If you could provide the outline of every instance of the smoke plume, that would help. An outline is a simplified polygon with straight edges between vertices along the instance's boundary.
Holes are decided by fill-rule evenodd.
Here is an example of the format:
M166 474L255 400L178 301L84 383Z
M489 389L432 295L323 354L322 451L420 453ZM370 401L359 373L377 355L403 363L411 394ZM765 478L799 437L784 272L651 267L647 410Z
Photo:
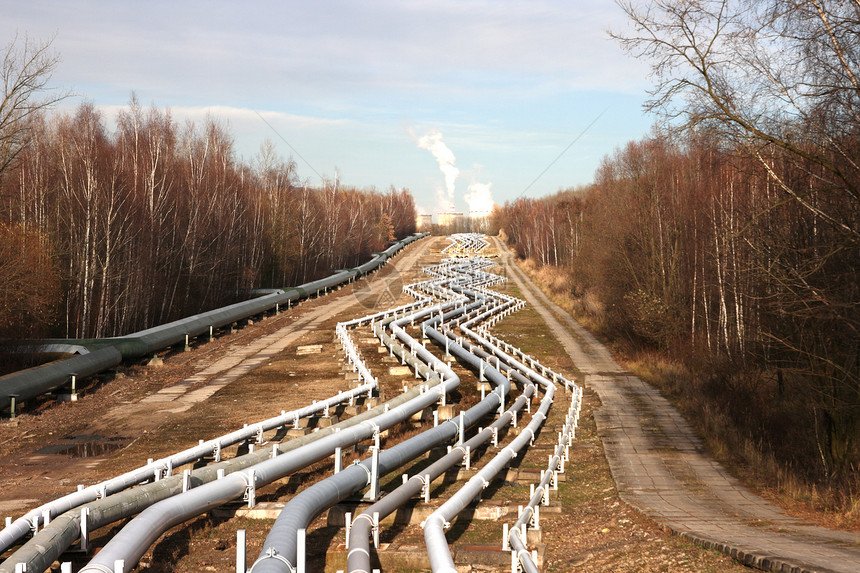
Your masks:
M442 140L442 135L440 131L434 128L416 140L418 148L429 150L436 160L444 176L448 203L453 203L454 199L455 182L460 172L458 168L454 165L456 160L453 153Z
M492 182L485 183L475 182L470 184L464 198L468 205L471 216L488 216L494 204L491 192Z

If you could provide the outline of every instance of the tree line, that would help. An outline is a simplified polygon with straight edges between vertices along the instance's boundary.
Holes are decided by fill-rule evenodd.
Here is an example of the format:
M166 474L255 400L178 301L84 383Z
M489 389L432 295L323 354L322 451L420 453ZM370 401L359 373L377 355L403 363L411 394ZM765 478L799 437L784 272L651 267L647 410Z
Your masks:
M617 36L624 47L651 63L656 83L649 106L666 120L652 136L628 144L603 161L592 185L541 199L520 199L494 212L493 226L503 229L518 255L561 270L583 313L599 317L606 332L635 348L656 349L687 364L696 379L678 382L676 391L700 401L697 417L715 410L755 446L805 478L858 487L857 468L860 461L860 183L860 43L860 20L854 4L821 0L755 2L714 0L693 3L669 1L642 5L622 4L631 19L631 30Z
M168 109L143 108L133 95L128 107L117 113L115 131L110 131L101 112L88 102L69 113L32 113L25 118L27 139L0 177L0 271L0 336L55 335L77 338L122 335L246 297L251 288L292 286L328 274L334 269L356 266L395 238L415 232L415 201L407 190L360 190L330 180L314 187L300 180L295 162L279 157L270 141L263 144L258 155L248 164L237 159L232 134L213 117L199 125L175 122Z

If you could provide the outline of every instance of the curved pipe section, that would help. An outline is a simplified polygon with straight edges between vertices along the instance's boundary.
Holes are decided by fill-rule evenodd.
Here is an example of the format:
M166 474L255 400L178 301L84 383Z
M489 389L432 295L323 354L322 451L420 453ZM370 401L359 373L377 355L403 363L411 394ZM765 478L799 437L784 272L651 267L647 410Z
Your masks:
M292 571L296 562L298 530L306 527L314 517L327 508L369 484L371 479L370 460L364 461L317 484L297 495L281 512L266 540L260 555L250 570L255 573ZM501 394L509 392L509 383L504 376L488 368L487 372L499 386L499 393L492 393L480 403L454 419L426 431L379 454L378 463L379 475L383 475L412 460L436 446L458 435L461 419L464 427L470 427L495 410L501 402ZM414 321L414 315L392 322L392 331L402 344L400 348L404 353L407 346L415 351L418 358L433 364L436 369L444 374L444 379L456 381L453 386L459 385L459 378L449 367L420 345L397 324ZM463 360L476 358L456 342L448 341L447 346L451 354ZM441 343L445 336L427 324L442 320L437 316L425 322L423 328L427 336ZM470 306L460 307L444 315L449 320L469 310ZM377 335L382 334L380 324Z
M490 426L455 448L358 517L350 538L349 570L361 571L369 567L368 533L372 512L387 515L447 468L463 460L469 451L489 441L497 430L511 422L535 393L534 381L546 388L541 406L526 429L469 482L425 522L425 539L433 538L440 512L470 501L535 433L546 417L558 377L547 380L548 370L486 333L486 328L519 307L522 301L484 288L502 279L479 269L489 261L437 265L425 270L436 278L404 288L419 299L414 303L337 325L337 334L355 371L369 384L351 391L359 393L376 383L346 333L346 328L369 324L387 347L429 382L354 418L269 451L260 451L193 471L184 486L177 475L86 504L92 529L141 511L82 571L110 573L118 560L133 564L166 529L330 455L335 447L357 443L433 404L460 383L454 372L403 330L406 324L422 320L421 329L424 335L498 386L496 390L475 406L453 419L378 454L375 461L365 460L296 495L279 517L252 572L292 571L297 551L297 533L325 508L367 485L371 479L371 464L376 462L381 476L475 425L480 419L500 409L513 379L523 387L523 394ZM29 570L42 570L80 534L80 510L69 510L44 528L39 539L22 547L35 554L49 547L41 560L4 561L0 573L21 563ZM260 442L267 421L218 438L220 446L228 439L247 440L255 434ZM532 501L539 500L562 458L562 438ZM524 569L531 572L534 566L515 528L509 537ZM144 467L158 479L162 470L169 477L174 462L185 463L172 456ZM470 238L470 244L452 243L452 255L464 256L472 249L481 249L487 242ZM284 414L272 419L279 427L290 422ZM443 555L441 564L433 562L433 570L449 570ZM532 503L515 527L535 513ZM331 404L327 401L309 406L317 411ZM570 411L564 436L572 435ZM332 276L361 272L358 267ZM302 285L317 290L321 281ZM456 336L453 330L458 327L464 336ZM433 561L432 541L427 544ZM344 399L348 392L331 398ZM443 301L428 308L434 299ZM375 257L393 255L385 251ZM192 448L179 454L191 455ZM290 450L290 456L277 455ZM195 488L182 492L189 484ZM450 558L442 531L441 537Z
M489 442L503 428L512 422L513 416L520 411L532 397L536 389L529 379L512 370L512 376L524 387L524 391L506 411L490 425L462 444L452 447L451 451L391 492L379 501L370 506L355 518L352 524L347 542L348 553L347 570L351 573L370 573L371 569L369 538L375 520L374 515L380 520L391 514L404 505L417 495L434 480L451 468L462 463L465 457ZM498 381L495 376L491 376L491 381Z
M152 504L182 491L182 476L172 476L172 469L211 454L218 460L221 449L255 437L259 444L263 432L291 424L296 420L314 414L363 394L375 387L375 383L361 386L316 403L246 427L142 467L112 479L65 496L32 510L0 532L0 538L7 548L31 530L35 531L34 536L17 551L0 565L0 573L12 573L18 564L25 564L28 570L44 570L80 536L80 506L85 505L90 514L88 521L90 530L134 515ZM266 451L258 451L226 462L218 463L191 472L189 485L195 487L216 479L218 468L230 473L263 461L271 454ZM279 453L285 453L301 445L321 438L337 429L330 427L279 446ZM340 423L336 427L349 427L369 416L365 413ZM157 481L126 491L120 491L149 479ZM50 523L39 531L39 524L44 522L47 515Z
M378 460L380 476L406 462L398 452L408 448L410 459L457 435L461 422L464 429L471 426L502 404L505 395L510 393L510 383L502 373L451 337L450 326L474 316L476 320L507 309L509 302L500 302L483 293L454 286L452 282L493 282L499 278L485 273L481 275L463 266L458 266L453 280L445 280L449 296L460 292L459 300L465 302L464 294L476 301L447 313L433 314L421 325L423 333L459 360L482 372L485 376L497 385L497 389L476 406L453 420L454 424L443 424L379 454ZM282 511L266 540L262 551L250 571L257 573L270 573L295 570L298 548L297 532L306 527L314 517L330 506L367 485L370 479L369 460L365 460L357 466L334 476L297 495ZM427 351L402 329L406 322L415 323L415 315L390 322L392 334L403 344L399 347L405 352L407 345L411 353L424 357ZM381 503L389 504L392 512L401 502L397 501L400 495L409 496L424 478L412 478L398 494L388 494ZM433 466L436 471L462 460L467 450L464 445L458 447ZM502 423L508 423L516 411L522 408L534 390L534 386L524 379L529 385L527 391L502 418ZM490 439L493 434L492 426L468 442L470 447ZM384 323L375 327L376 335L385 340ZM450 274L440 266L433 269L440 277ZM385 455L392 451L392 462L387 462ZM351 549L349 554L353 557L357 553ZM434 364L440 362L431 355ZM365 551L366 556L369 564L369 553ZM463 279L462 274L472 278Z
M543 423L552 401L555 387L552 383L545 380L545 393L538 410L524 430L518 435L447 501L424 521L424 537L433 572L457 573L444 532L459 512L464 508L488 486L490 482L505 466L511 460L534 439L537 431Z
M261 487L332 454L337 447L349 446L371 437L374 433L400 422L437 401L440 394L454 389L458 382L452 371L437 367L442 379L425 366L420 372L428 379L429 389L414 388L385 404L367 412L363 420L352 427L342 429L295 450L288 456L279 456L250 467L247 472L235 473L150 506L123 528L82 571L111 571L116 560L123 560L126 564L135 563L158 537L171 527L244 494L252 484L254 488ZM456 303L448 303L427 309L424 313L442 312ZM438 391L433 386L442 386Z
M81 571L89 573L111 571L116 561L122 560L127 564L136 563L146 551L167 529L243 495L252 486L256 489L331 455L337 447L350 446L370 437L375 433L407 418L437 400L436 391L420 392L420 388L414 388L386 404L385 408L378 407L371 411L375 415L351 427L341 429L311 443L295 449L288 455L275 457L250 467L247 472L235 472L215 481L172 497L149 507L128 523ZM441 384L451 385L453 381L447 381Z

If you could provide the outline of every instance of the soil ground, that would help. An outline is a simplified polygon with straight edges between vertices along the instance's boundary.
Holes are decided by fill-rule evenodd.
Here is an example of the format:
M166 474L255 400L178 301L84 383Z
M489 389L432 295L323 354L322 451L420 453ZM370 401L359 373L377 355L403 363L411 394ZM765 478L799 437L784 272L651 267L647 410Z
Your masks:
M331 395L346 388L333 336L335 323L412 300L400 292L400 285L425 279L420 266L436 263L447 241L431 237L411 247L378 273L337 292L305 302L275 317L269 317L207 342L195 343L190 352L172 351L163 355L164 366L127 365L88 384L77 402L27 404L20 418L0 422L0 515L17 516L32 507L73 490L76 484L96 483L160 457L242 426ZM740 571L746 569L724 555L701 548L668 533L618 499L591 413L599 406L595 394L586 392L575 444L556 498L562 502L561 512L542 514L543 543L547 544L544 571ZM249 557L256 556L273 520L239 517L228 511L203 516L164 535L141 561L141 568L151 571L234 571L236 529L247 529ZM576 370L536 313L527 308L498 323L495 334L531 354L550 368L576 378ZM298 488L330 474L332 463L326 460L257 492L262 503L287 500ZM325 514L313 523L308 536L311 570L323 571L322 556L343 542L343 530L326 524ZM386 399L396 394L407 379L386 374L391 363L368 342L369 330L353 332L374 372L378 372ZM458 522L448 535L451 544L500 542L501 522ZM504 483L492 489L493 500L524 504L528 497L528 486ZM465 406L477 400L474 374L458 368L464 383L453 398ZM547 450L534 450L517 463L520 468L546 467ZM399 528L397 535L421 544L421 529L416 525ZM260 337L277 334L273 339L290 341L280 349L277 344L260 347ZM548 428L562 423L563 407L552 409ZM391 433L389 445L417 430L407 429ZM298 354L298 346L321 345L320 353ZM95 533L95 546L108 540L110 527ZM454 483L434 490L434 494L455 490ZM519 297L509 283L500 289ZM68 555L79 567L82 557ZM551 443L553 431L542 432ZM207 387L218 391L205 397ZM488 570L475 562L474 570Z

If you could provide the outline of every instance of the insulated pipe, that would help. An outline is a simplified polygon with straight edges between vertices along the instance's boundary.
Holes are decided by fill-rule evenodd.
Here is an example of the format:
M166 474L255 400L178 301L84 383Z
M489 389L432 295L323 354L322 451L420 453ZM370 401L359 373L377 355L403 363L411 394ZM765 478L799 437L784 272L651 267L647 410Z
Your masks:
M260 487L330 455L335 448L354 444L370 437L373 433L406 419L416 412L437 401L435 392L423 392L416 387L389 402L387 411L379 412L377 407L373 418L324 437L315 442L294 450L291 455L272 458L249 468L253 470L253 483L246 472L234 473L151 506L126 525L81 571L89 573L113 571L112 567L117 560L124 560L127 564L136 563L154 541L167 529L190 518L220 505L245 493L249 487ZM456 388L456 379L452 376L442 383L444 392ZM438 378L433 377L434 385L440 382Z
M250 571L256 573L290 570L290 564L295 562L297 551L297 531L307 526L313 518L325 509L368 485L371 478L370 460L366 459L359 464L352 466L296 495L282 510L265 543L263 552ZM492 393L482 402L463 413L456 419L427 430L416 436L381 452L378 459L379 475L384 475L403 465L435 447L456 437L459 432L459 418L462 416L464 427L472 427L483 417L495 411L499 402L498 394ZM452 453L455 458L462 461L462 448L458 446ZM382 499L393 498L391 493Z
M151 462L146 465L116 477L72 493L42 505L14 521L0 532L0 551L3 551L30 530L37 530L46 513L50 518L89 501L120 491L146 480L153 478L155 472L165 471L165 476L169 470L199 459L210 454L215 450L240 442L257 434L292 423L295 419L305 417L364 393L376 385L375 383L345 391L316 403L254 424L200 444L163 459Z
M375 387L375 381L365 367L361 375L368 383L313 404L252 425L208 441L163 459L155 461L120 476L67 495L42 505L14 521L0 532L0 552L4 551L31 530L37 531L46 514L49 519L82 504L111 494L152 478L154 473L164 471L167 476L171 469L201 458L222 448L239 442L266 431L292 423L295 419L305 417L364 393ZM348 348L354 348L351 343L344 339Z
M195 447L165 459L153 462L144 467L103 483L69 495L37 508L15 522L0 535L7 544L4 549L31 529L37 530L40 522L47 513L49 518L56 516L64 510L112 493L125 487L153 477L153 470L164 469L166 476L170 468L177 467L211 452L215 443L220 447L227 446L267 430L288 424L297 418L323 410L327 407L363 393L376 385L374 379L372 384L361 386L292 412L253 425ZM77 538L79 530L79 512L73 512L76 523L68 526L65 536L69 540L64 544L52 540L60 539L64 536L57 532L59 521L55 518L48 527L39 532L23 547L0 566L0 572L7 568L11 571L19 562L31 570L43 570L54 560L46 555L58 556ZM112 522L104 516L113 516L113 520L129 517L161 498L158 494L150 495L149 490L166 491L167 482L163 480L159 483L153 483L120 496L121 500L113 496L108 501L102 500L88 504L87 509L98 513L90 518L90 524L96 527ZM367 415L362 414L338 425L347 426L356 423ZM103 511L102 507L122 507L122 513L109 510ZM311 441L323 436L325 431L303 441ZM346 336L342 340L348 348L354 348ZM287 451L295 440L281 447L281 451ZM204 469L201 474L203 481L207 481ZM191 476L196 480L198 471Z
M177 467L211 453L215 444L225 447L256 435L261 429L265 431L290 424L294 420L322 410L326 407L366 393L373 385L365 385L316 403L247 427L207 442L102 483L68 495L30 511L1 532L4 541L11 540L10 544L37 526L47 511L51 521L22 547L0 565L0 573L12 573L19 562L25 564L28 570L44 570L80 536L80 511L74 509L85 503L93 516L88 519L91 529L134 515L153 503L182 491L181 476L164 479L126 491L113 493L152 478L157 468ZM196 486L216 478L215 468L222 468L228 473L267 459L271 452L259 451L221 464L213 465L191 472L192 485ZM333 432L335 428L351 426L369 417L366 412L337 425L281 445L278 453L285 453L304 443L311 442Z
M369 537L375 514L381 520L395 511L415 496L425 487L429 488L432 481L449 469L462 462L464 457L492 439L494 432L510 424L514 413L521 410L534 393L535 387L527 378L521 377L526 384L523 392L505 413L486 428L459 446L455 446L444 456L411 478L357 516L352 523L347 543L348 551L347 570L351 573L371 573L369 545ZM494 392L489 396L497 396Z
M47 504L15 522L12 527L5 530L0 537L6 537L5 541L9 542L3 549L31 529L38 529L39 521L47 510L49 518L56 515L67 507L73 507L90 499L111 493L115 490L151 477L151 472L155 470L164 469L166 474L169 469L180 465L212 451L211 442L191 449L165 460L160 460L142 468L143 475L138 472L131 472L126 475L126 483L121 483L122 479L111 480L88 489L84 492L76 492L60 500L52 505ZM265 422L217 439L218 445L225 446L245 438L263 428L270 429ZM305 409L306 413L324 408L327 404L333 402L325 401ZM281 416L273 419L273 426L283 425L284 421ZM344 394L363 393L364 387Z
M370 472L365 466L370 462L366 460L357 467L345 470L297 495L281 512L266 540L260 555L250 571L261 573L268 573L293 570L297 554L297 532L306 526L320 512L366 485L370 479ZM427 431L380 454L378 461L381 473L385 473L459 433L459 420L470 426L497 407L501 400L500 395L493 393L482 402L459 416L456 424L444 424ZM422 346L415 346L416 341L401 328L400 324L414 320L414 315L390 322L392 332L404 345L400 347L404 353L406 345L416 349L418 355L454 377L455 373ZM429 325L440 319L429 310L417 314L424 315L430 314L433 318L424 323L425 334L439 342L447 338ZM466 362L476 358L456 342L448 345L449 352ZM499 386L499 393L509 393L509 381L494 369L489 369L492 377ZM470 307L484 305L482 300L469 305L462 306L444 314L446 319L451 319L468 311ZM384 324L380 324L376 330L378 335L384 336Z
M530 521L535 512L535 508L541 501L545 494L544 490L548 488L555 472L556 472L566 446L570 439L572 428L576 427L582 395L581 388L575 387L574 389L568 416L562 433L553 455L550 459L547 470L535 490L527 505L518 519L509 530L508 539L512 549L517 554L519 562L527 573L538 573L538 569L531 557L520 534L520 527Z
M8 408L13 397L20 403L50 391L66 384L72 375L80 377L88 376L111 368L121 363L122 356L119 350L113 347L106 347L59 361L0 377L0 410Z
M545 393L538 410L524 430L446 502L425 520L424 525L425 543L434 573L455 573L456 569L443 531L450 526L450 521L479 494L488 485L490 480L534 437L537 430L541 426L552 403L555 385L541 376L535 376L545 387Z

